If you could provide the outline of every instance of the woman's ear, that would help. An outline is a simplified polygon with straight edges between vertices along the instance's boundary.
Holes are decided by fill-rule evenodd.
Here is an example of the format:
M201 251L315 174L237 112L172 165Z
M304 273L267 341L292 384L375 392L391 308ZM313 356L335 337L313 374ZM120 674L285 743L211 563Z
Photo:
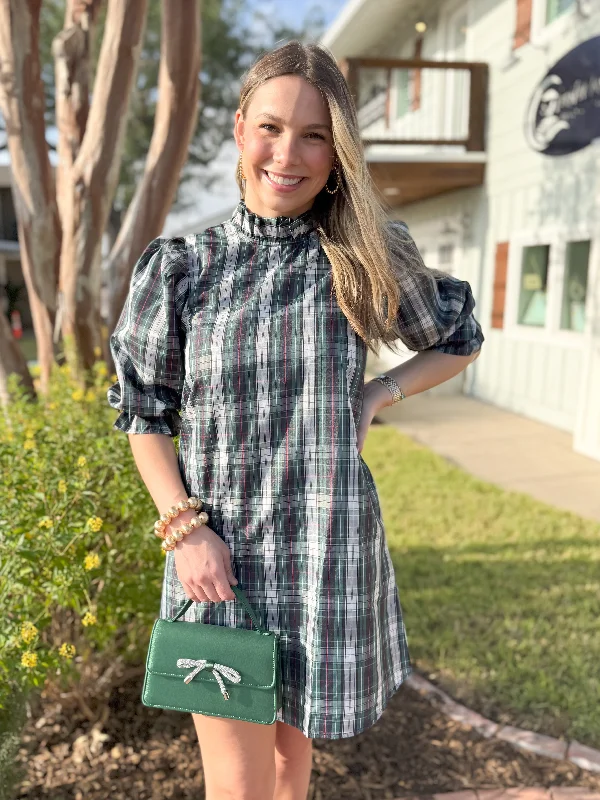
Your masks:
M244 129L245 125L241 109L238 108L235 114L234 129L234 137L237 145L240 150L244 148Z

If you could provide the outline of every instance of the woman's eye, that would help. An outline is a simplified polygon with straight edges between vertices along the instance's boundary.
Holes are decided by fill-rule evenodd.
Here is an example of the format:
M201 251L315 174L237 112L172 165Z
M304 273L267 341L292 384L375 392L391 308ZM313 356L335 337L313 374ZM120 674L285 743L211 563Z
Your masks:
M264 123L259 126L259 127L265 129L276 130L275 126L271 124L267 123Z
M325 140L325 137L321 134L314 132L312 132L308 134L308 136L315 137L321 140Z

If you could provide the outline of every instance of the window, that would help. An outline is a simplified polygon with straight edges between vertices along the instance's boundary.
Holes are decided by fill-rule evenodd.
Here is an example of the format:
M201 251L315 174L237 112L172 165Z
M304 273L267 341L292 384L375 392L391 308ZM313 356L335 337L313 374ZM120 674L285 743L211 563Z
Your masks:
M523 247L521 279L518 312L518 324L542 327L545 325L547 301L547 284L549 253L549 244Z
M561 311L561 329L583 332L585 323L585 308L587 292L589 258L590 252L590 240L585 241L575 241L567 243L565 270Z
M410 79L409 70L405 68L394 69L394 77L396 100L396 118L402 118L410 109Z
M441 269L447 270L452 267L454 259L454 244L444 244L439 246L438 251L438 263Z
M570 9L574 4L576 0L546 0L546 24L550 23Z

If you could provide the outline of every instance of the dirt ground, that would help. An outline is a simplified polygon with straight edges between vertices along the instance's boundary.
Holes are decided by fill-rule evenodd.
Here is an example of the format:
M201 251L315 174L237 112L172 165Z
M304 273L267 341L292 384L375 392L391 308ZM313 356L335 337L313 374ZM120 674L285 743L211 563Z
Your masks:
M77 698L52 688L45 690L24 732L19 760L26 772L16 796L33 800L158 800L201 800L204 796L201 758L191 715L148 708L140 703L144 670L138 669L135 675L121 677L120 684L108 688L102 702L89 696ZM314 740L314 763L309 799L316 800L385 800L471 788L488 788L522 786L583 786L600 790L600 776L584 771L571 764L517 751L506 743L487 740L469 728L446 718L419 694L405 686L395 694L379 722L363 734L343 740Z

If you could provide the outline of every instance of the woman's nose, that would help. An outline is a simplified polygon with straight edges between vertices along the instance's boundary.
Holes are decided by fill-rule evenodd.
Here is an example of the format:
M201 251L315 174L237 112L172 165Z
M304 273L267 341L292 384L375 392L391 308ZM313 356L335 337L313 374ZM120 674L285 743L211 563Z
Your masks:
M297 144L291 135L290 137L282 137L278 139L273 155L274 160L283 167L284 166L296 165L301 161Z

